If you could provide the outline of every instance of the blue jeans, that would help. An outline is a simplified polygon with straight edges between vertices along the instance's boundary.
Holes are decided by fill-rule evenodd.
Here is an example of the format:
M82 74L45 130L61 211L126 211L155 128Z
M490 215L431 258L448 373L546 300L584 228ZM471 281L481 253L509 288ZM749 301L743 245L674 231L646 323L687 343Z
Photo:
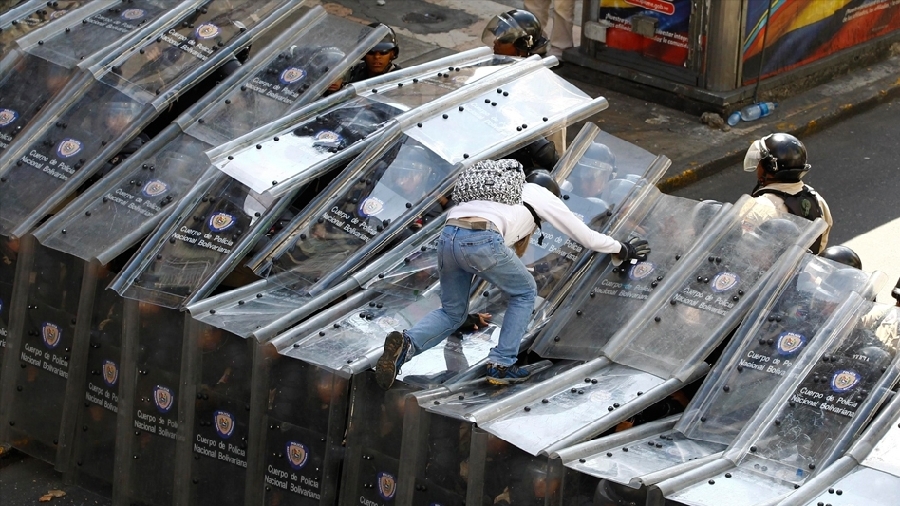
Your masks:
M410 338L417 354L440 343L463 324L468 313L468 303L473 281L473 274L494 285L510 297L499 337L498 345L490 350L488 358L490 362L503 366L515 364L520 342L532 315L536 293L536 285L533 277L512 250L504 244L502 236L494 231L471 230L448 225L444 227L438 243L438 261L442 308L430 312L412 328L404 332Z

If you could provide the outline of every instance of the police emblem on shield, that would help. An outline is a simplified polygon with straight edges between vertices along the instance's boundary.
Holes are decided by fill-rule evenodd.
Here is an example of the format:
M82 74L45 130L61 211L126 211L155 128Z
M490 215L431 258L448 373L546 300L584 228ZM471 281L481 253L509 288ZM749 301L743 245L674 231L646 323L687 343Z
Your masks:
M831 381L831 388L836 393L844 393L854 388L859 382L861 378L859 374L853 371L847 370L840 370L835 372Z
M10 109L2 108L4 109L0 109L0 127L4 127L14 122L18 117L18 113Z
M364 216L374 216L381 212L384 208L384 202L376 197L369 197L364 199L359 208L360 214Z
M196 28L196 36L201 39L208 39L216 36L219 32L219 28L215 25L211 23L205 23Z
M146 197L154 197L164 194L168 189L168 185L164 182L158 179L154 179L146 183L142 189L142 194Z
M394 476L388 473L382 472L378 472L377 477L378 493L381 498L385 500L392 500L396 491L396 480Z
M293 469L298 470L304 467L308 460L308 450L306 446L301 443L294 441L288 441L286 445L286 454L290 465Z
M295 67L289 67L282 72L279 79L282 84L292 84L304 78L307 74L305 70Z
M82 143L76 139L67 138L60 142L57 149L57 153L59 157L66 158L70 157L81 151L82 147Z
M729 272L720 272L713 277L711 285L711 289L715 292L725 292L731 290L739 283L740 279L737 274Z
M135 8L130 8L132 9L127 9L122 12L121 17L127 20L136 20L141 18L145 15L145 11L143 9Z
M633 280L639 280L643 279L649 275L654 272L655 268L654 264L644 261L633 266L629 272L629 277Z
M391 331L397 328L400 323L399 319L395 317L389 316L382 316L376 320L377 325L381 328L387 331Z
M233 415L224 411L216 411L214 415L214 420L216 432L222 439L226 439L230 437L234 431L235 427L235 424Z
M118 369L117 365L113 362L109 360L105 360L102 366L102 375L104 383L108 386L111 387L115 385L117 381L118 377Z
M788 356L795 354L798 350L804 346L807 341L806 336L792 332L784 332L779 335L777 342L777 348L779 355Z
M42 327L42 338L45 345L50 349L54 349L60 344L61 338L61 331L57 325L50 323L44 323Z
M66 9L61 9L50 14L49 18L52 20L58 19L59 18L66 14L69 11Z
M219 212L211 216L208 221L208 224L211 229L216 232L221 232L231 227L236 222L233 216L223 212Z
M170 389L161 385L156 385L153 392L153 400L159 412L166 413L170 411L174 403L174 395Z

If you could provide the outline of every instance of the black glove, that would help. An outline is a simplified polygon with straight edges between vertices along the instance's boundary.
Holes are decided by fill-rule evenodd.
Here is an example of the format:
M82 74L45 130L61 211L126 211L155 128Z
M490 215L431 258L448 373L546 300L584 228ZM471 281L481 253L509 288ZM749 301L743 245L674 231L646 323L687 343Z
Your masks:
M625 242L621 242L621 249L617 256L625 263L627 263L633 259L642 261L646 260L651 250L647 241L636 237L634 237Z

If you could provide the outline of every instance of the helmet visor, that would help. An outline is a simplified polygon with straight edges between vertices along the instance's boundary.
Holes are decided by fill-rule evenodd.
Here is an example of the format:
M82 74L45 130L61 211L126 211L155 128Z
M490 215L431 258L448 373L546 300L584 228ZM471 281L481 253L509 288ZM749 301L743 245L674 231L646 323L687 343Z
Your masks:
M495 40L505 44L512 44L518 39L527 35L526 31L518 24L514 18L506 13L503 13L491 19L485 28L482 35L482 41L489 46L493 46Z
M744 170L748 172L755 171L760 161L769 155L768 149L766 147L763 139L761 139L753 142L747 151L744 159L743 166Z

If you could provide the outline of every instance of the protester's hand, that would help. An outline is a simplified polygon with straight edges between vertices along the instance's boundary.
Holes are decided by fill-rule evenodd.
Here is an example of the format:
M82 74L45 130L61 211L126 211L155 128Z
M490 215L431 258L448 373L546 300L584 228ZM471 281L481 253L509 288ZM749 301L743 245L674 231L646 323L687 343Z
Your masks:
M473 313L468 315L464 323L458 330L461 332L469 332L476 331L489 325L492 315L488 313Z
M637 260L642 261L646 260L651 251L648 243L646 240L635 237L625 242L621 242L621 248L617 256L621 259L623 263L627 263L633 260Z

